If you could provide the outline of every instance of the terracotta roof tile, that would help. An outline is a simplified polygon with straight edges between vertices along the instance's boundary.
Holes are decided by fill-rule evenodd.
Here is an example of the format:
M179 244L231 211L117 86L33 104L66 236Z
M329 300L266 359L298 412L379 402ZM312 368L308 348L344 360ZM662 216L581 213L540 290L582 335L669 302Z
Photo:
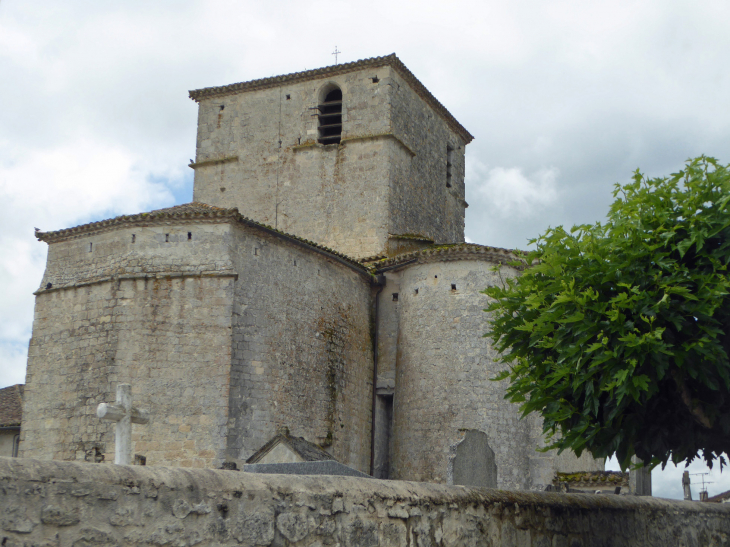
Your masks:
M249 464L256 463L272 450L275 446L281 443L285 444L305 461L319 461L334 460L335 458L326 452L317 445L308 441L301 437L296 437L283 433L279 433L266 443L245 462Z
M101 221L86 224L62 230L46 232L40 231L34 232L37 239L48 244L90 234L109 231L124 225L145 226L160 224L167 224L171 221L187 220L216 222L225 221L240 222L249 226L260 229L283 238L332 256L356 269L366 273L367 269L362 263L344 254L317 243L282 231L267 225L252 220L240 214L237 208L221 208L197 202L190 203L133 215L124 215Z
M0 389L0 427L19 426L22 418L22 397L24 385L22 384L15 385Z
M462 137L467 145L474 138L427 89L393 53L386 56L376 57L304 71L221 86L198 89L189 91L189 96L197 102L201 100L213 97L265 89L312 79L334 76L369 68L375 68L383 66L389 66L395 70L428 105L444 119L451 128Z
M428 262L463 260L483 260L506 264L516 261L521 261L519 251L468 243L460 243L456 244L436 244L423 249L373 261L363 261L371 270L376 272L379 270L413 262L423 263Z

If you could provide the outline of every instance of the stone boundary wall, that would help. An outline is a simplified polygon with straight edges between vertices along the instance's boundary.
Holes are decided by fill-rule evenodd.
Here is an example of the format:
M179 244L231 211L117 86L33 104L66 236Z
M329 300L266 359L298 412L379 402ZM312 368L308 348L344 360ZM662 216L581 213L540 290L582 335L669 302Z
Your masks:
M0 544L4 546L115 546L120 545L195 546L326 546L511 546L516 547L717 546L730 544L730 506L726 505L629 497L515 492L420 483L327 476L260 475L234 471L122 466L9 458L0 458Z

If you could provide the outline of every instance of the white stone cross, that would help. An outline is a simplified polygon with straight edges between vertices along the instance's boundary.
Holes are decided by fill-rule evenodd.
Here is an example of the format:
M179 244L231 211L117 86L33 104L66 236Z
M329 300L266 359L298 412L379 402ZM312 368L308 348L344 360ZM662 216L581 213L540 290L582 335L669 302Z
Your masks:
M108 420L116 422L115 439L115 464L122 465L131 465L131 423L147 424L149 420L149 412L132 407L131 384L118 384L116 392L116 400L114 404L100 403L97 408L97 416L103 420Z

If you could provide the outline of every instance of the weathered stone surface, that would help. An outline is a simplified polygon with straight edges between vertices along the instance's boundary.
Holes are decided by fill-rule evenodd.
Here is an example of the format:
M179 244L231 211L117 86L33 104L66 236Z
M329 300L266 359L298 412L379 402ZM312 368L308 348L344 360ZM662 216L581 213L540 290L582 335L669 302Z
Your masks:
M287 512L279 514L276 519L277 528L284 537L290 541L296 542L306 537L310 533L308 516L298 513Z
M225 460L245 460L285 426L294 434L329 447L335 459L362 471L369 471L370 438L361 432L369 430L371 395L365 387L372 376L372 345L370 341L370 276L362 269L348 266L321 253L234 220L188 221L183 218L162 225L121 227L52 242L43 283L52 283L52 289L40 289L36 304L33 337L30 344L20 456L82 461L114 461L114 425L98 419L95 412L99 402L113 402L116 383L131 383L135 405L150 411L150 424L132 426L133 453L146 455L147 465L217 468Z
M5 545L67 545L89 547L125 545L230 546L342 545L362 547L410 545L414 547L476 546L553 547L624 546L647 547L727 545L730 540L730 505L684 502L633 497L514 492L458 486L326 476L313 477L251 474L229 471L136 467L0 458L0 544ZM80 488L93 492L117 492L117 498L100 503L95 495L76 497L72 492ZM140 496L131 492L130 483L158 491L157 497ZM123 517L112 526L110 518Z
M456 447L456 455L453 461L453 485L481 486L497 488L497 469L494 452L489 445L487 436L484 432L473 430L465 431L464 440Z
M280 86L199 99L194 200L222 207L236 207L249 218L307 238L357 258L376 255L388 251L389 235L416 234L441 242L461 242L464 238L464 138L452 130L391 66L359 70L343 74L313 78ZM329 145L317 144L317 106L334 84L342 90L342 143Z
M494 260L468 255L467 249L460 255L456 249L452 254L415 256L416 263L386 273L385 300L379 325L385 331L379 339L383 357L378 364L379 375L389 371L396 377L391 456L391 478L452 484L466 482L459 468L459 451L470 432L481 432L488 440L488 446L494 453L495 471L489 453L483 455L479 482L507 489L538 489L551 482L555 471L578 464L576 458L569 454L558 458L555 453L540 454L535 449L543 444L540 419L532 416L522 420L518 406L504 401L506 382L492 382L492 378L505 367L488 339L481 336L489 330L489 316L483 311L488 305L488 297L480 292L485 288L517 275L519 271L504 265L499 273L493 271ZM583 457L580 465L584 471L603 468L603 461ZM398 292L398 300L394 303L391 294ZM395 330L396 336L387 335Z
M74 525L80 523L79 513L78 509L74 509L70 510L66 508L53 505L45 505L41 511L41 523L48 525L54 525L60 527Z

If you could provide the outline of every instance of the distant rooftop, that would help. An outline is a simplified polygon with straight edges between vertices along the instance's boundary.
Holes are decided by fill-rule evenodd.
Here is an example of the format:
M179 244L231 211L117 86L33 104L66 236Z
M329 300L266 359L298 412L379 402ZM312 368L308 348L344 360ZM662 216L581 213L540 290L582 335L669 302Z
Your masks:
M15 385L0 389L0 427L7 427L20 426L22 417L22 399L24 384Z
M474 138L433 95L428 90L393 53L387 56L375 57L342 64L336 64L321 68L220 86L188 91L190 98L198 102L202 100L214 97L259 90L297 83L303 81L334 76L367 69L388 66L395 70L428 105L444 119L451 129L461 136L467 144Z
M301 437L296 437L292 436L287 433L279 433L264 445L245 462L248 464L254 464L258 462L276 446L279 444L283 444L287 446L305 462L320 461L330 461L335 459L332 456L315 444L308 441Z

